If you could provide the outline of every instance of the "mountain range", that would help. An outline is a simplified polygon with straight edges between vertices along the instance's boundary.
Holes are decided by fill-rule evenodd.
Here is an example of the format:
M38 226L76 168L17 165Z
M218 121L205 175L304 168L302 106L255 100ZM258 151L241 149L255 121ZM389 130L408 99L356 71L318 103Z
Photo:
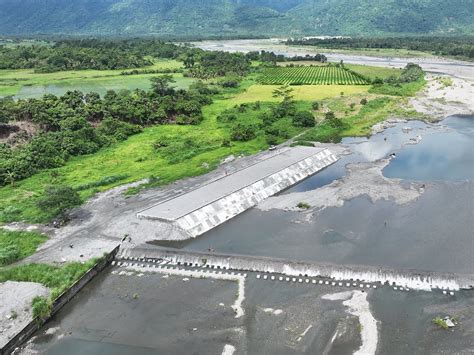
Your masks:
M134 35L158 35L171 37L252 36L353 35L458 34L474 34L474 0L0 0L0 35L21 35L44 34L129 36Z

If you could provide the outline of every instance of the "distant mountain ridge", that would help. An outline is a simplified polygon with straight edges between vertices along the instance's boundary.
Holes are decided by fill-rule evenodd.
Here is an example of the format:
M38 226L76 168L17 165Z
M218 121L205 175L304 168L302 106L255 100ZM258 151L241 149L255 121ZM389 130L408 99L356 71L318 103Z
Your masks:
M151 35L204 37L208 36L269 35L299 36L304 35L337 35L430 34L474 34L474 0L291 0L0 0L0 35L53 34L80 35Z

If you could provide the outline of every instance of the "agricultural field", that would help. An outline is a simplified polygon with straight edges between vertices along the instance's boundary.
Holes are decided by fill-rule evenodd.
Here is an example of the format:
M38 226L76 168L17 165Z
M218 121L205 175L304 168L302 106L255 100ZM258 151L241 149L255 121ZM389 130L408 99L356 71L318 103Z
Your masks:
M282 67L265 69L259 79L259 82L264 85L368 85L367 81L353 72L344 68L333 66L302 66L300 67Z
M293 91L292 93L293 97L296 101L306 101L323 100L342 96L359 95L367 94L369 90L370 86L366 85L329 85L325 86L319 85L300 85L292 87ZM246 90L238 93L232 98L232 102L236 104L250 103L259 101L264 102L279 102L278 98L273 97L273 93L280 85L269 85L255 84L249 86Z

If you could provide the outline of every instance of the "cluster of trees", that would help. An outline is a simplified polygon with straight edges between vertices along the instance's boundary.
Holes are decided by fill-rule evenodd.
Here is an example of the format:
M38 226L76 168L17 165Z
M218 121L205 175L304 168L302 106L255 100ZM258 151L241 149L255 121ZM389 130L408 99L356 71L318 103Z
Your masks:
M61 166L72 156L94 153L102 147L121 140L141 131L142 127L155 124L198 124L202 118L202 106L211 103L210 92L201 84L195 85L187 91L173 89L170 85L173 79L169 76L152 78L152 89L148 91L139 90L131 91L125 90L118 92L110 91L102 98L96 93L85 94L79 91L68 92L63 96L46 95L40 99L28 99L15 101L10 98L0 99L0 123L25 121L35 125L39 133L22 145L6 144L0 145L0 186L26 178L43 169L53 168Z
M239 53L231 53L219 51L205 51L195 50L188 53L183 61L186 67L189 68L188 75L192 77L203 79L207 79L226 76L234 76L241 77L247 74L250 69L250 59L245 54Z
M121 40L113 41L89 39L91 40L70 40L60 41L53 44L42 44L7 46L0 46L0 69L26 69L33 68L38 72L51 72L69 70L94 69L99 70L137 68L152 65L151 57L177 59L192 49L156 40Z
M402 71L400 76L391 76L384 80L376 78L371 82L375 85L380 85L386 83L395 86L401 86L401 84L415 82L424 77L424 73L421 67L417 64L412 63L408 63Z
M275 144L282 139L286 139L290 138L288 130L288 126L301 127L315 127L315 119L312 113L308 111L302 111L297 109L296 103L293 99L293 89L288 86L282 86L274 91L273 96L282 100L277 104L272 105L260 113L261 107L260 101L250 104L243 104L236 106L221 113L217 118L218 122L229 124L230 128L230 138L234 141L248 141L256 138L258 134L264 133L268 144ZM256 119L248 119L251 117L256 117Z
M13 69L34 68L36 72L52 72L69 70L92 69L102 70L109 69L115 69L136 68L151 65L151 61L145 59L141 56L125 52L118 49L89 48L73 47L59 45L54 47L44 46L40 46L0 47L0 69Z
M325 63L327 62L327 57L324 55L319 53L313 56L310 55L300 56L287 57L281 54L276 54L273 52L263 50L259 52L257 51L248 52L246 55L247 58L254 61L260 61L266 63L270 63L274 65L278 62L293 61L313 61Z
M427 52L431 52L436 55L453 56L457 56L467 58L474 58L474 37L470 36L452 37L434 37L426 36L418 37L383 37L361 38L351 38L347 37L329 38L289 39L286 44L303 45L311 45L325 48L340 49L354 48L395 49L402 49L423 51Z

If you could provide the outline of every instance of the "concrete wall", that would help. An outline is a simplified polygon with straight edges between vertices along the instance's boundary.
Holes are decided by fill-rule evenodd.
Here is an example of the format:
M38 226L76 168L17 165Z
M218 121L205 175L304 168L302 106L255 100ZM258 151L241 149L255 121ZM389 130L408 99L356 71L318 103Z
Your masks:
M34 319L14 337L0 350L0 355L10 354L17 348L21 346L38 330L76 295L83 287L112 262L119 250L119 245L115 249L108 254L99 262L89 270L67 290L55 300L52 306L50 315L47 319L43 321L36 319Z
M402 271L362 266L347 266L300 261L300 262L274 258L194 252L165 248L156 248L152 249L139 249L123 250L117 257L117 261L122 260L147 262L148 259L163 259L168 261L172 264L185 264L200 267L209 265L214 268L274 273L292 276L304 275L310 277L323 277L338 281L356 281L374 283L388 284L411 289L424 290L438 289L449 290L470 289L474 288L474 281L472 275L464 275L410 270Z
M250 208L267 198L289 187L314 174L337 161L339 159L327 149L326 149L316 154L294 164L278 172L264 178L231 194L227 195L176 220L177 225L193 237L199 236Z

